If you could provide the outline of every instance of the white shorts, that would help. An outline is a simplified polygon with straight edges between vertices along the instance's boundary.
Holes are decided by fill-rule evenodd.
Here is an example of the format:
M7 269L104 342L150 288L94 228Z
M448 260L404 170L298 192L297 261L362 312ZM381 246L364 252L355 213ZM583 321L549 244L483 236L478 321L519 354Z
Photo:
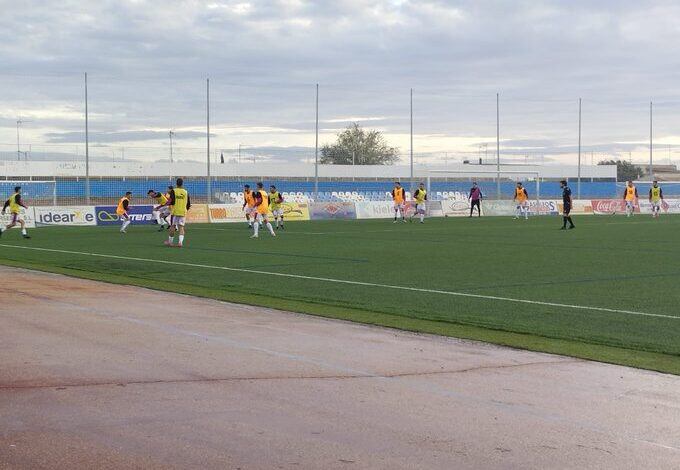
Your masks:
M255 215L257 212L255 207L247 206L244 209L246 214L255 216Z
M127 221L130 218L128 213L126 211L125 213L118 215L119 219L123 221Z
M165 218L170 215L171 209L170 211L170 207L166 206L162 206L164 207L160 207L157 211L162 218Z
M527 208L529 203L528 204L528 200L520 202L518 200L517 205L517 207L520 208Z
M171 219L171 225L177 227L181 227L185 226L185 216L175 216L173 215Z
M626 207L632 209L634 208L634 201L626 201Z
M403 211L405 207L405 204L403 203L396 203L395 201L394 205L394 209L395 211L399 210Z
M416 213L422 212L425 213L426 211L426 204L424 203L422 204L416 204L415 209L416 207Z
M255 211L254 215L255 219L257 222L261 222L265 220L267 217L267 215L266 214L262 214L256 211Z
M274 217L282 217L284 214L284 212L282 208L277 209L273 210L272 209L272 213Z
M662 205L662 203L659 199L659 201L651 201L651 209L654 210L660 210Z

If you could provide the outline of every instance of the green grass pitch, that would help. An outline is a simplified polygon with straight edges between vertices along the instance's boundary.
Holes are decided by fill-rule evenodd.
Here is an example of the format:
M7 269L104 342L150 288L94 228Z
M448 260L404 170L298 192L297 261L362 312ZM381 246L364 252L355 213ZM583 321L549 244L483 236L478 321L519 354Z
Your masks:
M251 240L246 224L188 225L186 245L182 250L163 247L164 233L157 233L157 226L131 226L125 236L115 227L53 227L32 230L33 240L22 240L16 230L0 238L0 263L113 282L135 285L404 329L480 340L522 348L558 353L680 374L680 245L678 241L680 217L667 216L658 220L639 215L629 219L622 217L575 217L576 231L558 231L562 219L545 216L526 221L509 218L458 218L428 219L425 224L392 224L391 220L293 222L274 239L263 229L258 240Z

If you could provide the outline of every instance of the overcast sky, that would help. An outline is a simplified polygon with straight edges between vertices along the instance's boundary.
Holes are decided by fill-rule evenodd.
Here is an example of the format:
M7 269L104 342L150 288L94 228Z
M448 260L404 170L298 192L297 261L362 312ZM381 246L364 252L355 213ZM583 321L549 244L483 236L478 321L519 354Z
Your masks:
M124 147L128 157L163 158L167 150L169 128L176 131L176 143L185 158L199 158L204 144L206 76L211 80L211 129L215 148L230 151L242 143L244 155L255 146L290 159L301 159L314 144L314 88L320 83L321 143L332 141L335 133L352 121L383 130L389 142L409 152L409 89L414 88L415 154L448 153L451 160L477 155L481 144L489 143L489 154L495 151L496 92L500 93L502 151L510 158L573 159L577 141L578 98L583 97L583 143L585 152L637 159L647 158L650 100L654 101L656 153L660 159L680 159L680 3L668 1L408 1L354 0L317 2L295 1L71 1L0 0L0 151L16 151L16 120L21 119L22 150L30 143L34 152L50 149L71 152L83 141L83 73L88 71L92 141L107 146L93 151L116 158ZM294 147L289 152L270 150L274 147Z

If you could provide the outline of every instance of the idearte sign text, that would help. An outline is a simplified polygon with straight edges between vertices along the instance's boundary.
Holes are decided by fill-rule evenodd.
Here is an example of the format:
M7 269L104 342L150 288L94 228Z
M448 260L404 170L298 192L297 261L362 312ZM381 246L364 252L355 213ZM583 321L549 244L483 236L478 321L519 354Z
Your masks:
M36 226L64 225L81 226L96 225L95 207L91 206L36 206L34 209Z

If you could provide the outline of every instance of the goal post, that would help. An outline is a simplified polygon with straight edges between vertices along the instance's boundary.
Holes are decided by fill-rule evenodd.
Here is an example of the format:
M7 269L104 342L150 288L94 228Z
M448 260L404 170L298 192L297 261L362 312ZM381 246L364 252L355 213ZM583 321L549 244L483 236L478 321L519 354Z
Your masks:
M427 170L425 174L428 194L433 194L433 183L450 188L448 192L454 191L467 192L473 181L477 181L482 191L484 198L488 200L493 200L496 198L487 198L486 194L491 193L495 193L497 177L504 178L506 183L511 182L513 189L517 182L521 182L527 189L530 193L530 200L535 201L536 206L535 215L542 215L541 204L540 172L536 171L522 171L510 170L501 172L484 170ZM509 187L508 190L501 194L501 200L507 200L512 199ZM507 198L503 198L503 194L507 194ZM493 184L493 190L489 189Z
M0 196L3 200L9 197L14 191L15 187L20 186L22 191L22 195L27 201L28 205L57 205L57 187L56 180L0 180Z

